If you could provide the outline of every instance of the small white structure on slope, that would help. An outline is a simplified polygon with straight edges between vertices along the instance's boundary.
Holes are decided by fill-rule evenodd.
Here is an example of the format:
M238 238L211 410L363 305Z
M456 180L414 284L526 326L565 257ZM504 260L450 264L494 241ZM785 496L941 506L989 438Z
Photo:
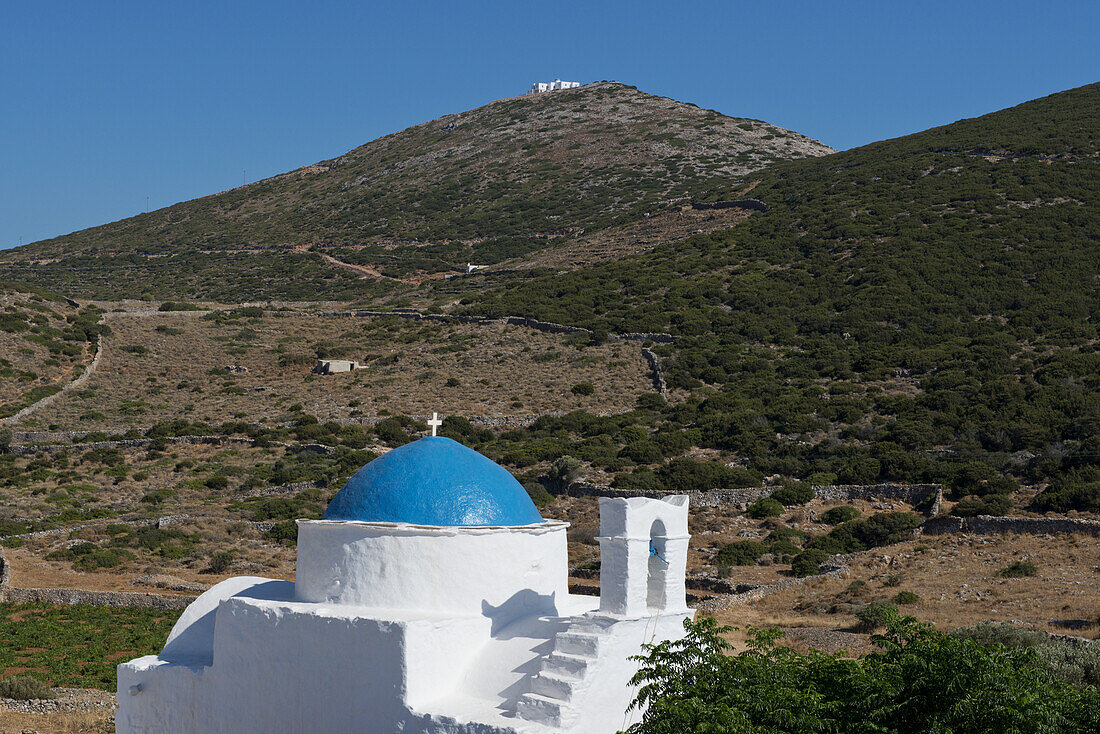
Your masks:
M688 534L688 497L600 499L602 580L600 598L568 594L566 522L543 519L520 484L504 468L446 437L426 437L385 454L359 470L333 499L323 520L299 521L296 582L247 577L229 579L207 591L185 610L160 654L140 658L118 666L117 732L428 734L612 733L621 729L635 692L629 684L643 643L679 638L691 613L684 600Z
M318 359L312 371L315 374L327 375L348 372L361 369L366 369L366 366L362 365L358 361L335 359Z
M554 81L549 83L543 82L534 82L526 94L536 94L549 91L576 88L581 86L580 82L563 81L559 79L555 79Z

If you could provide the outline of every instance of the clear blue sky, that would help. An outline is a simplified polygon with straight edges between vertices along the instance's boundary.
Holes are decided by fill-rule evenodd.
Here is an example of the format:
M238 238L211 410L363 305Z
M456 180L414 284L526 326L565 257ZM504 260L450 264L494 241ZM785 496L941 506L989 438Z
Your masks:
M919 2L642 2L443 2L360 0L356 2L204 2L65 2L9 0L0 5L0 249L119 219L161 206L239 185L245 169L249 181L328 158L389 132L524 91L533 80L615 80L732 115L758 118L802 132L840 149L917 131L1100 79L1100 2L1068 2Z

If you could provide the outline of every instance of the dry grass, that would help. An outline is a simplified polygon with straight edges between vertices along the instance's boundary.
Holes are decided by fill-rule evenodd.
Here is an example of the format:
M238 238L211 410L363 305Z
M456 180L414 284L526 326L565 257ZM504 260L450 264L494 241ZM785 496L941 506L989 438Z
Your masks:
M871 600L891 600L900 590L915 592L921 600L900 610L945 631L988 619L1035 627L1050 632L1097 637L1100 611L1100 586L1097 582L1100 550L1094 540L1070 535L1036 536L1010 534L994 536L932 536L859 554L852 562L846 578L818 580L715 615L724 624L766 626L796 610L798 618L796 626L826 626L845 629L855 623L852 609ZM1025 578L999 578L996 571L1018 560L1029 560L1039 568L1037 576ZM861 593L853 595L848 589L854 581L866 582Z
M321 420L368 419L387 414L427 415L436 410L446 415L507 417L576 409L593 412L631 408L639 394L653 389L646 364L635 343L619 342L580 349L569 345L564 337L515 326L475 326L400 321L386 326L373 319L329 319L299 315L271 316L220 324L209 320L163 316L118 316L109 320L114 333L96 371L84 388L66 395L21 425L90 430L117 430L177 418L215 422L237 419L258 422L277 420L296 402ZM323 377L309 374L318 350L340 349L346 358L370 364L369 369ZM591 382L596 388L591 396L575 395L570 388L580 382ZM229 374L224 368L233 364L247 368L247 373Z
M19 734L30 731L46 734L109 734L114 732L114 714L109 712L97 713L67 712L36 714L0 710L0 734Z

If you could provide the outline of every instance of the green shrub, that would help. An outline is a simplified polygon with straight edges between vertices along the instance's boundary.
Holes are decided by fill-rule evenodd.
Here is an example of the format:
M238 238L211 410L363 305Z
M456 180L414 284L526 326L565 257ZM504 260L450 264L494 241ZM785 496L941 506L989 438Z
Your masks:
M744 566L753 565L768 550L763 544L755 541L745 540L738 540L730 543L722 547L714 558L717 565L731 565Z
M762 519L781 516L785 508L780 502L770 497L762 498L757 500L749 506L746 512L751 518L758 519Z
M839 505L831 508L823 513L821 520L830 525L837 525L860 517L861 513L854 507L847 505Z
M855 614L857 621L856 629L861 632L869 633L886 626L899 618L898 610L891 604L881 601L873 601L858 610Z
M554 501L554 496L541 484L537 482L525 482L523 485L534 504L541 509L546 507Z
M0 698L20 700L52 699L56 698L56 692L46 683L34 677L27 675L16 675L0 678Z
M158 311L162 312L183 311L203 310L202 307L192 304L168 301L161 303L158 307Z
M54 551L46 555L47 560L59 560L70 561L75 569L90 572L108 568L114 568L133 558L133 553L122 548L102 548L94 543L82 542L67 548Z
M814 491L812 487L806 484L798 483L779 487L773 492L771 497L785 506L792 506L804 504L814 498Z
M1031 505L1031 509L1042 512L1055 512L1062 513L1074 510L1089 512L1100 512L1100 466L1087 466L1069 472L1054 479L1048 487L1036 495Z
M227 550L215 552L211 557L210 563L207 569L205 569L204 573L219 574L224 573L231 565L233 558L233 552Z
M166 487L162 487L143 496L140 501L149 504L158 505L172 497L176 494L175 490Z
M994 494L984 497L968 496L959 501L952 509L950 515L964 517L970 517L982 515L997 516L1005 516L1011 508L1013 502L1006 495Z
M1006 622L997 622L986 620L971 626L958 628L950 634L967 637L986 647L998 644L1010 647L1033 647L1050 642L1050 635L1042 631L1020 628Z
M909 538L913 529L921 524L920 518L915 514L906 512L887 512L876 514L868 518L845 522L837 526L825 535L816 537L806 543L807 547L819 548L829 553L851 553L900 542Z
M228 486L228 479L226 476L219 474L215 474L205 480L204 485L211 490L218 491L225 490Z
M802 577L821 573L821 564L828 559L829 555L824 551L817 549L809 549L803 551L794 557L791 563L791 572L797 577Z
M997 571L997 576L1005 578L1013 578L1028 577L1036 575L1038 571L1037 567L1030 561L1016 561Z
M595 388L591 383L586 382L582 382L572 386L571 391L575 394L585 396L593 395Z
M772 543L787 542L800 544L808 538L807 533L797 529L786 526L780 526L771 531L765 539L767 543Z
M787 540L783 540L774 543L768 546L768 552L772 553L777 559L783 562L789 557L796 556L802 552L802 548Z
M1093 641L1076 644L1062 641L1035 647L1035 651L1048 671L1056 678L1076 686L1088 685L1100 688L1100 641Z
M900 592L893 597L892 602L896 605L907 605L916 603L921 600L918 594L907 590Z
M295 546L297 542L298 527L296 521L288 520L279 522L264 533L264 537L278 542L284 545Z
M1089 685L1100 688L1100 641L1072 641L1056 638L1044 631L1020 628L1004 622L983 621L975 625L956 629L950 634L971 639L985 647L1003 646L1013 648L1033 648L1049 673L1056 678L1076 686Z

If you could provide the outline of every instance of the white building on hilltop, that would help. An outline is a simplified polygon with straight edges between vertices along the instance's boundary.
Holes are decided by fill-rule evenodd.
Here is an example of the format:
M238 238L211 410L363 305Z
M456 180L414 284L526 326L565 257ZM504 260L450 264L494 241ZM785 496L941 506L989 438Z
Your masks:
M162 652L119 665L117 732L442 734L611 733L623 728L626 711L636 692L629 684L643 643L679 638L691 613L685 602L685 572L688 543L688 497L600 499L602 580L600 599L568 593L566 522L543 519L521 485L504 468L450 439L431 436L400 447L369 463L353 476L330 503L323 520L299 521L296 582L239 576L216 585L189 606L172 631Z
M581 86L581 82L570 82L557 79L550 83L542 82L534 82L526 94L535 94L543 92L565 89L577 88Z

